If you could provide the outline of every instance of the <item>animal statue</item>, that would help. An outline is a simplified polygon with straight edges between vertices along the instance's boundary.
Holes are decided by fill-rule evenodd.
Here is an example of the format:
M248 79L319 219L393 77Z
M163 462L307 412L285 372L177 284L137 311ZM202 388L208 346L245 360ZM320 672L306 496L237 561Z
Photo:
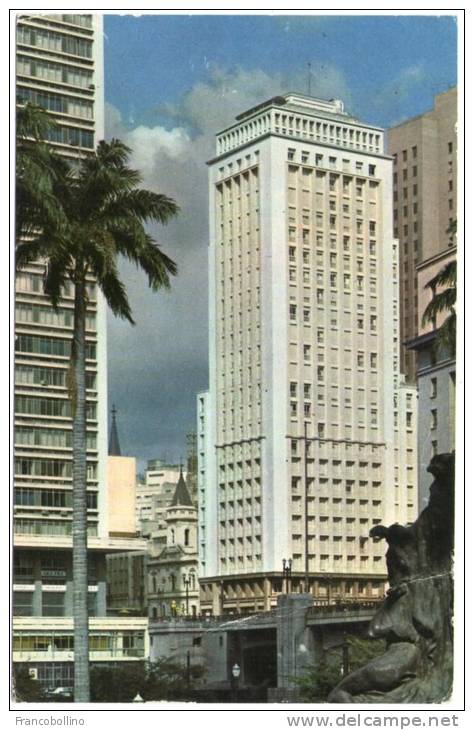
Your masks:
M452 690L453 656L453 590L452 567L454 536L454 454L441 454L433 457L427 469L435 478L430 488L430 502L411 526L395 524L388 527L376 524L368 534L376 540L385 539L388 545L386 556L389 587L385 599L369 624L368 635L371 639L386 639L386 652L347 676L329 693L328 701L334 703L438 703L448 699Z

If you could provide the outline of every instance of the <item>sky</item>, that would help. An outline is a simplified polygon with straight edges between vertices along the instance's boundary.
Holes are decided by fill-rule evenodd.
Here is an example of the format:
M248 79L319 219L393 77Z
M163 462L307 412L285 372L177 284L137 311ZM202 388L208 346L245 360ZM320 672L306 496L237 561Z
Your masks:
M347 111L365 122L389 128L432 108L434 96L457 84L457 29L455 17L412 15L377 16L269 15L194 15L106 15L104 20L106 137L119 137L132 148L131 165L140 170L144 187L173 197L180 207L180 214L171 224L149 228L154 238L176 262L179 268L170 291L150 292L145 276L126 263L121 267L136 322L135 327L108 315L109 405L116 404L122 453L137 457L140 470L152 458L162 457L173 462L185 457L185 434L195 430L195 395L208 387L207 256L208 218L207 161L214 156L214 134L229 125L239 113L275 95L296 91L327 99L342 98Z

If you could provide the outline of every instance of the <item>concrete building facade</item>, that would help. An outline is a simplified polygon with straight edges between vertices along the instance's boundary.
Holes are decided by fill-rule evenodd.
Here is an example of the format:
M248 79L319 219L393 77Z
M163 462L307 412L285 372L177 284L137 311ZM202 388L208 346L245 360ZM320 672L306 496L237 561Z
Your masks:
M457 89L453 88L435 97L433 109L424 114L409 120L389 130L387 136L388 153L393 156L394 236L399 239L400 265L400 345L401 369L409 382L416 382L416 352L406 347L405 343L417 336L422 293L418 282L417 265L430 260L454 244L447 232L449 226L456 219L457 199Z
M257 609L277 601L272 579L282 574L282 560L292 560L292 571L315 596L327 596L326 577L332 576L333 589L340 591L343 577L348 576L346 590L360 598L379 595L384 583L383 547L368 540L369 527L378 522L413 521L416 502L416 393L405 385L399 371L398 294L398 248L392 232L392 159L385 154L383 130L361 123L344 112L342 101L326 102L295 93L273 99L238 116L235 124L217 135L217 156L209 163L210 227L209 270L210 302L210 392L200 400L198 418L202 587L215 598L225 593L229 608L250 597ZM410 432L404 432L406 395L411 395Z
M14 563L13 570L13 661L32 663L32 669L41 667L42 683L50 687L69 676L67 687L72 683L71 642L72 626L72 422L66 382L73 329L74 303L72 287L66 285L57 312L53 310L41 287L45 263L38 261L26 267L16 276L15 297L15 422L13 516ZM103 135L104 94L102 17L98 15L22 15L17 17L17 99L19 104L30 102L46 109L58 126L49 132L48 140L57 152L73 163L91 152ZM106 305L92 278L88 285L86 333L88 547L89 551L89 608L91 617L100 621L101 636L107 633L106 604L106 553L141 547L131 536L111 536L107 471L107 388ZM123 624L110 626L110 637L123 629ZM67 627L68 639L59 631L54 632L56 626ZM145 625L141 622L141 644L145 646Z

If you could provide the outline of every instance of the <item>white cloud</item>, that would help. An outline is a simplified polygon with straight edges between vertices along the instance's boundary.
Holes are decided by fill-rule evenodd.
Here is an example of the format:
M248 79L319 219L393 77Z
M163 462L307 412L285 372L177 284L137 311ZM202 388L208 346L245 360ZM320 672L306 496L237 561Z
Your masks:
M146 279L130 265L123 265L122 271L137 324L135 328L109 316L109 394L122 411L121 439L127 451L144 460L165 451L176 458L183 454L185 430L194 427L195 393L207 386L207 283L208 189L206 161L215 154L214 134L232 123L237 114L275 95L292 91L305 91L307 79L304 71L287 78L280 74L271 76L260 70L226 70L213 66L205 82L197 83L178 103L159 108L160 123L152 127L140 126L130 129L124 124L119 111L110 104L106 105L106 137L119 137L132 149L131 165L140 170L145 187L170 195L179 203L181 211L177 219L165 227L154 227L151 232L178 264L179 274L173 281L171 291L154 294L148 289ZM324 98L340 97L350 106L351 96L341 73L334 67L316 61L312 62L312 94Z

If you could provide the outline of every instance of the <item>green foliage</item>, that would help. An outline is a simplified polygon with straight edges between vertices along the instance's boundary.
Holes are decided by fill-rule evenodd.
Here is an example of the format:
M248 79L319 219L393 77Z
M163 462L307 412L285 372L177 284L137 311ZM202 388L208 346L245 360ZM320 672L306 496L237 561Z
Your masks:
M327 650L321 661L306 668L305 672L299 677L295 679L295 683L299 690L301 700L311 702L326 702L328 695L342 679L343 659L343 645L341 644L336 647ZM346 638L348 655L349 673L363 666L376 657L384 653L386 646L385 641L364 639L351 635Z
M445 319L436 332L436 346L439 351L446 351L454 357L456 345L456 312L455 308L457 296L457 260L451 260L425 285L425 289L431 289L433 295L423 314L422 321L423 326L429 323L436 327L437 318L441 315L445 315ZM453 242L456 235L457 228L455 220L447 230L451 242ZM441 287L441 291L436 291Z
M40 702L44 701L44 697L41 684L30 676L28 668L23 666L17 667L14 666L13 673L14 693L14 697L17 702Z
M137 662L115 667L93 667L91 671L91 701L96 702L132 702L138 693L146 701L185 701L188 697L188 691L193 689L203 673L202 667L190 667L189 683L186 667L171 659L166 658L153 662Z
M60 183L68 173L68 164L44 140L48 132L55 124L46 111L32 104L27 104L18 108L16 123L16 189L15 193L16 217L16 238L35 236L44 226L54 227L59 230L65 223L61 205L58 205L57 195Z

